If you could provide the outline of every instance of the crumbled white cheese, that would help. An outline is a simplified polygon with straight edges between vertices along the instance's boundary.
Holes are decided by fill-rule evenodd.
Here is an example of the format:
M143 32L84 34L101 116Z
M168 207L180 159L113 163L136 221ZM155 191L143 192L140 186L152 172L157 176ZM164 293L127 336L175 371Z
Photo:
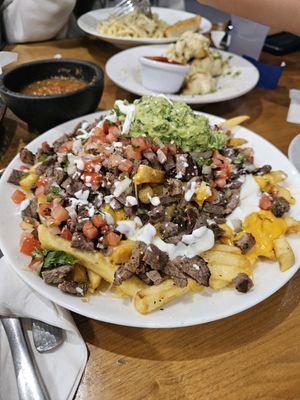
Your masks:
M137 197L131 196L127 196L126 199L126 204L125 204L128 208L128 206L130 207L134 206L138 204L138 202L136 198Z
M114 196L112 195L106 195L108 196L104 196L104 200L106 204L110 204L111 202L114 198Z
M82 147L82 144L80 139L74 139L72 145L72 150L74 154L78 154L80 151Z
M158 196L155 196L151 198L150 201L153 206L158 206L160 204L160 200Z
M20 211L22 211L26 209L30 203L30 200L28 199L23 200L20 204Z
M192 198L196 190L197 184L197 182L193 181L191 182L189 183L191 184L189 184L184 196L185 200L185 201L189 202Z
M182 179L183 176L181 172L178 172L175 176L175 178L180 179Z
M200 270L200 268L197 264L193 264L193 268L196 270Z
M118 148L119 148L123 146L122 142L119 142L117 141L112 143L113 147Z
M122 130L122 134L128 134L130 129L131 123L133 122L135 114L135 105L133 104L123 104L125 103L121 100L117 100L115 103L116 105L119 109L121 113L125 114L125 119L123 123Z
M74 194L77 199L82 202L86 202L88 198L90 193L89 190L80 190L74 193Z
M116 197L118 197L127 190L130 186L132 181L127 177L124 178L124 179L120 181L116 181L114 185L115 187L113 194Z
M83 169L84 171L84 160L83 162L82 158L79 158L74 160L74 164L76 165L78 169L82 171Z
M92 218L93 217L95 213L95 209L94 206L90 206L88 212L89 217Z

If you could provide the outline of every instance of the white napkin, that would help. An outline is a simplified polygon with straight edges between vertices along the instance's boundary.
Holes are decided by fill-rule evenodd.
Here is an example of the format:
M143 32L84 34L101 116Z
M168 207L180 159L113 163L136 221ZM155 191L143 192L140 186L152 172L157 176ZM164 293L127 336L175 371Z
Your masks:
M69 312L63 308L46 299L29 287L22 281L3 258L0 261L0 315L20 317L37 319L64 329L66 334L64 343L56 349L48 353L39 354L33 345L31 331L28 334L39 370L45 383L51 399L56 400L71 400L74 396L87 362L87 348ZM0 400L17 400L18 396L12 360L5 332L0 321Z
M3 67L4 67L17 60L18 56L18 54L14 52L2 51L0 51L0 75L2 72Z
M288 112L287 121L291 123L295 123L300 124L300 90L292 89L289 92L289 96L291 100L290 105Z

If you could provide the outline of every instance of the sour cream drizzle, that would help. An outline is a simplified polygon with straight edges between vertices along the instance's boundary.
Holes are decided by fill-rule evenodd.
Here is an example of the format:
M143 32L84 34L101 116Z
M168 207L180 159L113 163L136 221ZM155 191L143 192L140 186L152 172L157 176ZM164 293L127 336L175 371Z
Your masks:
M230 227L234 227L232 221L238 219L243 221L250 213L256 212L260 210L259 205L260 198L261 194L260 188L252 175L247 175L241 189L240 196L240 201L239 205L227 218L226 222Z
M175 245L164 242L161 238L157 236L155 227L149 223L140 228L137 225L135 221L119 221L117 224L117 230L125 235L128 239L136 241L142 241L148 245L152 243L160 249L168 254L171 260L179 256L191 258L213 247L214 245L214 236L213 231L206 227L201 227L195 230L189 235L184 235L181 241Z
M128 134L130 129L131 123L133 122L135 114L135 105L133 104L123 104L125 103L121 100L117 100L115 103L116 105L119 109L121 113L125 114L125 120L122 127L122 134Z

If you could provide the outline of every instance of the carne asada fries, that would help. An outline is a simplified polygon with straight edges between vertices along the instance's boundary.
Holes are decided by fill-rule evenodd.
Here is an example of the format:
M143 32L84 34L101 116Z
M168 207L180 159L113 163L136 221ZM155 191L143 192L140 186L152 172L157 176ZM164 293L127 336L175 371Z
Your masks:
M243 138L233 137L227 129L245 120L246 116L236 118L216 126L210 126L207 117L195 113L184 103L173 103L161 96L141 98L132 104L118 100L110 113L93 124L82 123L71 133L67 133L50 145L45 141L35 155L26 148L20 151L21 161L30 166L12 172L8 182L21 186L13 194L12 199L21 208L23 233L20 248L22 253L32 257L29 268L39 274L45 283L57 286L62 291L79 297L99 292L102 280L107 282L123 296L129 296L138 312L145 314L155 310L188 292L198 292L209 286L216 291L230 285L243 294L253 288L253 275L255 264L261 257L278 261L281 272L295 265L295 257L285 235L300 232L300 223L288 214L295 200L288 189L279 184L288 177L284 171L273 171L270 165L255 166L253 152Z

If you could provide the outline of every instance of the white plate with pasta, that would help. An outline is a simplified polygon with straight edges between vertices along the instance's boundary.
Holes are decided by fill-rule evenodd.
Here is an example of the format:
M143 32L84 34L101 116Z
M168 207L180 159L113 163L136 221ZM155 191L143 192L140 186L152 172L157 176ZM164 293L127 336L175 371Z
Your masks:
M300 258L299 238L289 236L289 241L294 251L295 257L295 265L281 273L277 262L260 260L254 270L254 288L246 294L242 294L228 287L218 291L207 289L200 293L186 295L177 299L172 303L146 315L141 315L136 311L128 298L115 297L110 294L91 296L88 302L83 302L81 298L60 292L56 287L48 285L36 274L24 267L28 262L28 257L19 253L19 239L21 234L20 221L20 214L16 212L16 207L10 199L15 188L6 182L12 170L20 166L20 159L17 155L7 168L0 182L1 209L0 218L0 244L4 255L14 271L29 285L35 290L52 301L70 310L97 320L134 327L163 328L180 327L194 325L216 320L230 316L245 310L266 299L288 282L298 269ZM291 189L300 187L300 175L284 155L271 144L258 135L243 127L236 127L234 131L236 137L243 138L253 147L255 159L258 165L262 165L267 162L275 169L280 169L289 174L285 184ZM28 149L35 152L44 141L51 143L66 132L71 132L80 121L84 120L91 123L104 113L95 113L63 124L50 130L37 138L28 145ZM300 210L300 198L299 191L292 191L297 203L291 208L291 215L299 218ZM211 124L218 124L224 120L210 114L206 114Z
M259 72L249 61L237 55L223 51L217 51L223 60L228 63L229 68L221 75L215 78L216 90L210 93L196 95L179 93L177 94L165 94L171 101L181 101L190 104L206 104L229 100L243 95L253 89L256 85L259 79ZM145 88L142 84L140 58L144 56L148 57L157 56L165 56L169 45L154 45L152 46L141 46L125 50L118 53L109 59L106 65L106 72L110 79L117 85L130 92L141 96L154 94L153 92Z
M153 14L156 15L159 20L153 29L152 33L146 33L145 29L141 28L138 28L136 23L132 24L114 24L108 23L103 29L99 29L99 23L107 20L112 12L112 8L99 9L91 11L81 16L77 22L79 27L86 33L93 36L122 48L126 48L144 44L159 44L168 43L176 41L176 37L164 37L164 29L168 26L180 21L195 17L195 14L179 10L159 7L152 7ZM209 32L212 25L210 21L202 17L199 26L199 32L204 33ZM142 20L142 25L145 25Z

